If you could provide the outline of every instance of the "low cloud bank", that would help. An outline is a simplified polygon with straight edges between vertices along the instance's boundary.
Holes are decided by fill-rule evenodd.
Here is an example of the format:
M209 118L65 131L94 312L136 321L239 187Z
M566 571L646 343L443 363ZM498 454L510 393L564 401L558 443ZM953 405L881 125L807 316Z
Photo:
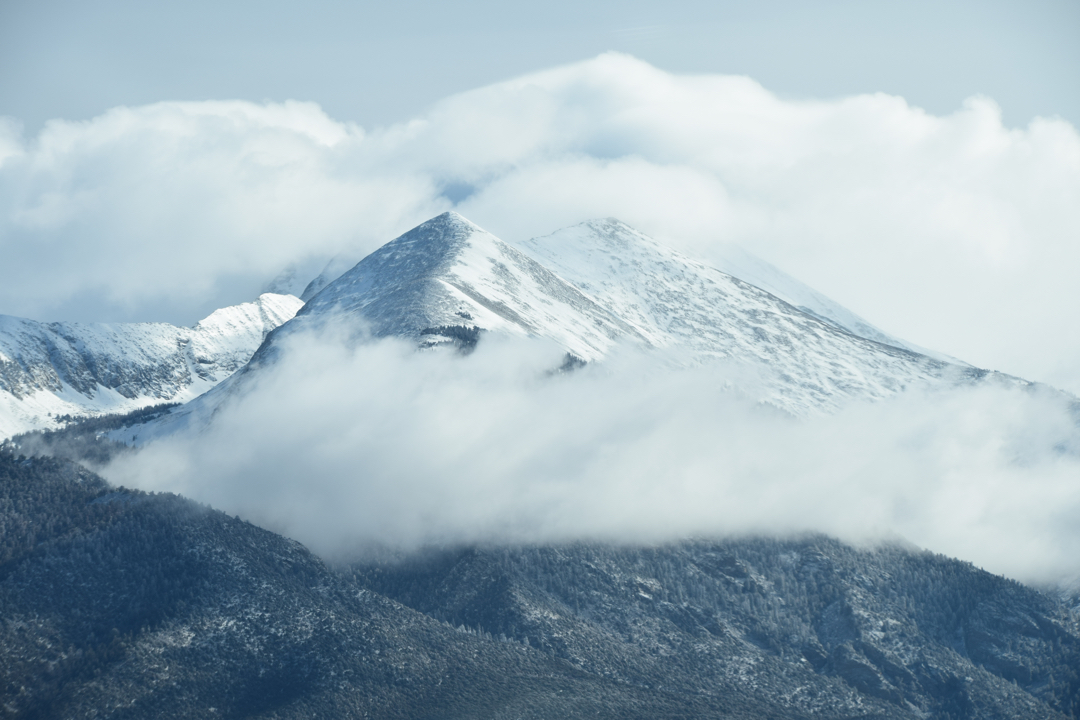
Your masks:
M430 542L536 542L590 539L623 542L659 542L695 535L820 531L857 543L900 535L913 543L1022 580L1055 582L1080 576L1080 436L1066 401L1058 392L986 386L910 393L876 404L853 404L835 416L800 421L756 402L752 371L722 364L675 372L662 369L658 358L626 348L609 362L555 375L562 353L548 343L487 337L470 357L448 352L417 352L407 343L389 339L348 348L337 333L295 336L275 367L263 371L253 389L222 410L208 432L160 441L106 469L109 480L146 489L176 491L297 539L332 558L375 544L409 549Z

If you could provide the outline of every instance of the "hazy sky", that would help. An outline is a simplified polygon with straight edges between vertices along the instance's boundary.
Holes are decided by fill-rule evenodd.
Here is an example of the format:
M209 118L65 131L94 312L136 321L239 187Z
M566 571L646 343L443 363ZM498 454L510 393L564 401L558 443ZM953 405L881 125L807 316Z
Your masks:
M21 119L32 134L49 118L87 119L117 105L138 105L165 100L244 99L255 101L295 99L318 102L332 117L369 127L406 120L445 96L546 67L585 59L609 50L623 51L671 72L746 74L781 96L827 98L878 91L899 95L935 114L948 114L974 93L990 95L1002 106L1007 126L1023 126L1035 115L1058 115L1080 124L1080 4L1073 0L889 0L885 1L695 0L514 3L501 0L467 0L451 3L405 1L390 3L314 0L310 2L192 0L181 3L101 0L91 3L68 0L1 0L0 5L0 113Z

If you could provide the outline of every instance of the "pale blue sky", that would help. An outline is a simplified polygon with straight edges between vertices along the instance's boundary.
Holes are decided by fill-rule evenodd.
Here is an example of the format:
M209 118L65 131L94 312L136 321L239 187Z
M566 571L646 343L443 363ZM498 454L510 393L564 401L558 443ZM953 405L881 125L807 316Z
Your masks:
M454 3L412 2L380 3L337 0L154 3L142 1L0 0L0 114L19 118L31 135L49 118L85 119L116 105L136 105L162 100L232 99L267 100L301 99L319 102L332 117L371 127L406 119L446 95L549 66L584 59L608 50L625 51L668 71L747 74L783 96L827 98L877 90L899 95L936 114L949 113L973 93L988 94L1002 105L1006 124L1019 127L1036 115L1059 115L1080 126L1080 4L1077 0L846 2L689 0L517 3L476 0Z

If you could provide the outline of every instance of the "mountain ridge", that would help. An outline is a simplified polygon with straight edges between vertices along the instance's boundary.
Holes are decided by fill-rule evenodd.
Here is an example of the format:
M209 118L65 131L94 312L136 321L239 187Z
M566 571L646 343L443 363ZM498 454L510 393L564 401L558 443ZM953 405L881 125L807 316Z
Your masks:
M245 365L270 331L292 318L301 302L292 296L264 294L254 301L217 310L189 329L162 323L46 323L0 315L0 439L29 430L57 428L59 416L84 416L128 411L151 404L192 400Z
M861 317L776 267L736 245L720 243L710 248L710 260L698 262L756 287L783 300L801 311L858 336L884 344L908 350L950 363L967 365L960 360L914 344L883 331ZM516 243L518 247L536 252L556 238L563 236L616 233L634 235L658 246L664 245L616 218L609 217L590 220L558 230L553 233ZM671 254L683 255L669 248L664 248ZM682 256L693 262L692 258Z
M851 401L884 399L916 386L926 388L988 382L1028 387L1027 381L924 355L903 345L868 338L700 261L690 259L616 220L590 221L513 247L456 213L448 211L392 239L313 295L291 320L270 332L242 373L139 431L139 443L209 422L221 404L241 392L245 379L270 368L286 339L343 318L355 324L351 331L361 338L404 337L427 349L439 346L470 347L484 331L545 338L564 348L570 363L600 361L619 343L638 347L669 368L688 367L724 360L761 377L756 398L795 416L827 415ZM839 316L844 309L834 304L823 309Z
M569 355L587 361L601 360L619 342L661 352L655 356L668 364L691 366L719 359L765 369L765 401L797 416L833 411L852 399L882 399L912 386L992 379L1012 384L1023 381L926 356L883 334L850 314L855 330L811 312L700 261L686 257L614 219L591 221L511 246L452 211L433 218L380 247L312 297L293 320L271 335L254 359L264 361L281 339L331 317L349 317L367 322L372 336L407 336L426 346L450 343L484 331L541 336L560 344ZM835 304L818 308L841 316L843 309ZM855 333L860 327L873 329L874 339Z
M299 318L336 312L361 315L370 325L373 336L393 335L418 338L424 330L457 325L474 325L484 329L519 335L544 334L585 360L597 360L616 338L634 333L625 323L581 294L579 290L521 252L453 211L432 218L372 252L351 269L313 296L297 314Z
M950 364L921 354L873 329L881 338L868 338L852 329L796 306L770 292L705 263L688 258L619 221L611 218L584 223L520 243L522 248L629 323L656 347L681 346L702 359L720 357L747 360L766 367L782 377L773 386L770 402L799 415L817 408L835 409L845 397L881 399L915 383L940 381L949 371Z

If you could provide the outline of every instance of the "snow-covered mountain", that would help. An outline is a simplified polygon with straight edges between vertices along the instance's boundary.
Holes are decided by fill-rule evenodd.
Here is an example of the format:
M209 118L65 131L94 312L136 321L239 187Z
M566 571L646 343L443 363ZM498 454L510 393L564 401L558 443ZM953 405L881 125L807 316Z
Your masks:
M749 370L755 387L742 389L753 397L798 417L831 413L851 400L879 400L913 387L980 381L1029 386L1026 381L917 352L793 279L759 261L742 264L748 274L761 274L788 300L702 262L690 259L614 219L592 221L512 246L451 211L427 221L376 250L311 297L294 318L270 334L246 368L197 399L129 433L120 429L110 436L123 442L136 435L138 444L208 424L221 405L246 390L246 382L274 362L285 338L342 317L357 320L375 337L395 336L414 339L421 348L475 343L484 332L547 338L580 360L601 361L620 343L643 348L667 367L697 366L720 360Z
M765 285L768 290L732 274L684 256L615 219L590 221L519 244L523 250L628 324L653 346L680 349L692 363L722 357L766 368L767 400L795 414L832 409L849 398L879 399L913 384L966 374L959 366L914 350L912 346L881 331L839 305L749 254L728 254L733 268Z
M964 375L964 369L908 349L834 303L776 272L772 279L799 299L816 304L816 310L800 307L704 263L692 260L615 220L592 221L512 247L456 213L443 213L381 247L309 300L294 319L278 332L282 335L302 330L313 322L341 314L364 318L375 336L395 335L415 338L424 346L461 338L461 332L473 329L545 337L585 361L599 360L619 341L665 350L665 360L683 366L724 359L762 370L765 400L797 415L832 410L850 398L877 399L894 394L911 385ZM862 336L858 331L895 342L891 344ZM743 266L762 275L767 266Z
M341 316L361 319L375 337L391 335L412 338L422 347L476 339L481 331L548 338L579 359L600 361L619 341L657 350L665 363L686 366L723 359L753 367L763 380L759 398L798 416L829 412L851 399L881 399L916 384L947 382L986 374L856 334L834 318L858 318L822 297L817 311L806 310L711 266L689 259L615 220L593 221L512 247L454 212L435 217L380 248L314 295L293 319L270 335L247 370L258 374L261 364L272 363L283 338ZM243 389L244 374L239 374L197 400L139 430L140 443L190 427L206 425L220 404ZM833 322L821 317L827 309L834 317Z
M725 273L766 291L805 312L856 335L878 342L909 350L951 363L966 365L963 361L940 352L920 346L881 330L850 310L763 260L736 245L718 245L710 251L710 264ZM631 233L637 232L616 220L610 219L583 223L560 233L584 227L592 228L599 232L610 231L612 223Z
M721 243L712 248L707 264L720 271L759 288L824 321L867 339L920 353L939 360L962 365L966 363L948 355L920 346L887 333L831 299L735 244ZM349 261L346 256L338 255L321 265L318 274L313 276L311 263L290 265L267 285L266 292L285 292L296 295L306 302L354 266L359 258ZM601 235L617 232L648 238L616 218L587 221L540 238L510 244L523 249L562 244L582 236Z
M446 213L424 223L376 250L309 300L283 333L302 328L311 319L342 313L363 317L375 336L391 335L420 338L427 345L450 341L455 328L475 328L524 336L537 335L554 340L569 352L585 360L599 360L618 338L629 337L646 342L630 325L541 264L456 213Z
M178 327L163 323L46 323L0 315L0 438L34 429L56 427L56 416L75 416L127 411L161 402L185 402L203 393L245 365L269 332L293 317L303 302L290 295L263 294L256 301L219 309L193 327Z

